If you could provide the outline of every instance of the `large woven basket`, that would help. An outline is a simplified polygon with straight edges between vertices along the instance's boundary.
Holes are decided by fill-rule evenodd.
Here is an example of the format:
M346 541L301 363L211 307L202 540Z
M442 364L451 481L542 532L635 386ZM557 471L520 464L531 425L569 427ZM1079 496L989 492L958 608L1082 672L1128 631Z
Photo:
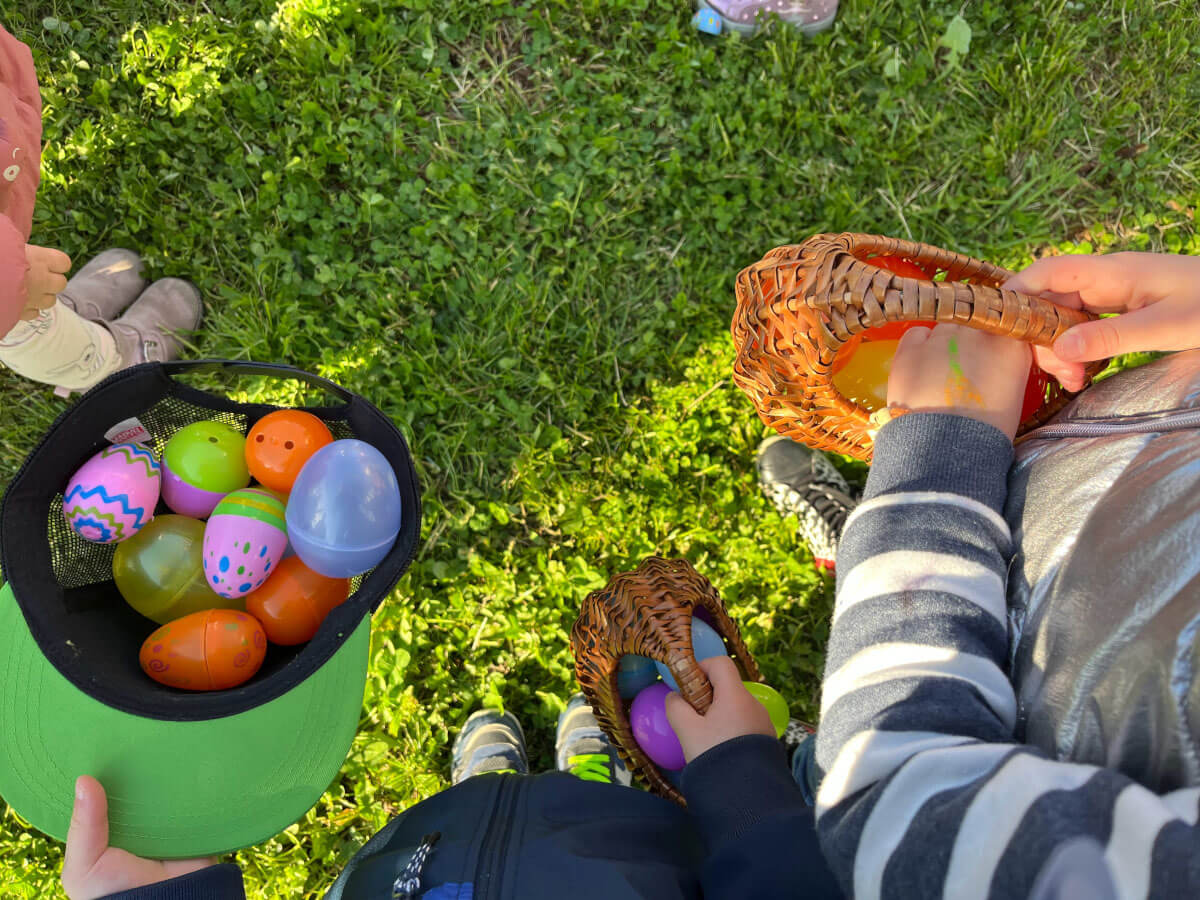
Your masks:
M1088 313L1055 305L1044 299L999 288L1013 273L998 266L921 243L870 234L818 234L801 244L778 247L739 273L736 282L737 306L730 329L735 347L734 380L751 398L762 420L780 433L816 449L831 450L865 460L870 458L873 444L868 409L844 396L832 382L832 365L841 346L868 329L895 322L918 321L956 323L1048 347L1069 328L1095 317ZM1045 404L1021 425L1019 435L1045 422L1071 399L1070 393L1053 380ZM899 276L869 262L875 256L899 257L933 274L936 281ZM1094 362L1087 369L1088 380L1106 365Z
M744 680L761 681L761 675L716 589L685 560L648 557L635 570L615 575L603 589L594 591L585 598L571 636L579 683L601 726L635 776L648 785L653 792L683 804L683 796L637 745L617 682L619 661L624 654L640 654L665 664L676 680L681 696L701 715L707 711L713 700L713 686L694 658L690 628L695 609L704 609L707 620L722 637Z

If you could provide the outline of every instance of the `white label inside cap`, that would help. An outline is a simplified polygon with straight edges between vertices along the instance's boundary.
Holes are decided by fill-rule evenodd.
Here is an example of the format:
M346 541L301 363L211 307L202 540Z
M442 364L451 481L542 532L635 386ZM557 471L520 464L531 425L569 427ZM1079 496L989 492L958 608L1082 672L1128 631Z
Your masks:
M138 418L133 417L116 424L105 433L105 438L114 444L131 442L148 443L152 442L152 436Z

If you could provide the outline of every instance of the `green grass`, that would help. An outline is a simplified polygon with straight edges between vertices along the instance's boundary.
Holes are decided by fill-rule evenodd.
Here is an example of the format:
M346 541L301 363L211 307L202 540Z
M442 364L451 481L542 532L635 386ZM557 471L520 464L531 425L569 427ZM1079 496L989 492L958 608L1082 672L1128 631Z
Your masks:
M813 717L832 589L812 572L808 551L756 491L752 452L765 431L729 378L733 275L768 249L824 230L864 230L917 238L1018 267L1045 250L1197 249L1192 213L1200 198L1200 23L1186 3L1125 2L847 0L834 30L811 40L778 28L754 40L697 36L686 3L644 0L533 3L315 0L181 2L17 0L5 23L33 48L43 85L47 146L34 241L66 249L79 263L110 244L140 248L155 275L188 276L206 293L209 314L196 354L288 362L331 377L376 401L409 436L425 490L424 548L375 622L373 660L360 732L339 779L300 824L240 857L252 897L318 896L357 847L397 812L446 785L449 741L473 708L502 701L525 721L536 765L550 764L553 720L574 685L567 633L583 594L651 552L686 556L723 591L766 673L799 715ZM55 896L62 853L0 804L0 894L19 897ZM47 391L0 372L0 480L5 482L62 405ZM973 32L968 54L952 59L938 43L960 10Z

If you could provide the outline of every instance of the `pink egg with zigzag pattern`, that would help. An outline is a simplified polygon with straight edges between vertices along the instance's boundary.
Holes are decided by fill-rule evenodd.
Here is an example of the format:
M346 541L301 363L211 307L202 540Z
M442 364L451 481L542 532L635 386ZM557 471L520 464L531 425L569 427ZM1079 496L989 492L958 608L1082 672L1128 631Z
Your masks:
M116 543L130 538L152 519L159 499L161 484L161 468L152 451L136 443L122 443L106 448L91 458L72 477L64 493L63 510L67 523L75 533L86 540L99 543Z

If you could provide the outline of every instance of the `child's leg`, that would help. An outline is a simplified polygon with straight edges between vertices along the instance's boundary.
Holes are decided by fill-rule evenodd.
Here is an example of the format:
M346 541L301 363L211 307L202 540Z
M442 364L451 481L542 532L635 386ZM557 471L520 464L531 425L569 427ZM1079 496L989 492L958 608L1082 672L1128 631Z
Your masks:
M84 391L120 369L144 362L177 359L181 346L178 335L198 328L202 313L202 297L191 283L175 278L164 278L144 289L140 260L130 251L110 249L96 258L68 283L55 305L31 322L21 322L0 341L0 363L29 379L58 387L61 394Z
M18 374L35 381L74 391L86 390L121 367L121 358L112 334L103 326L86 320L59 302L32 321L20 323L0 341L0 362Z

